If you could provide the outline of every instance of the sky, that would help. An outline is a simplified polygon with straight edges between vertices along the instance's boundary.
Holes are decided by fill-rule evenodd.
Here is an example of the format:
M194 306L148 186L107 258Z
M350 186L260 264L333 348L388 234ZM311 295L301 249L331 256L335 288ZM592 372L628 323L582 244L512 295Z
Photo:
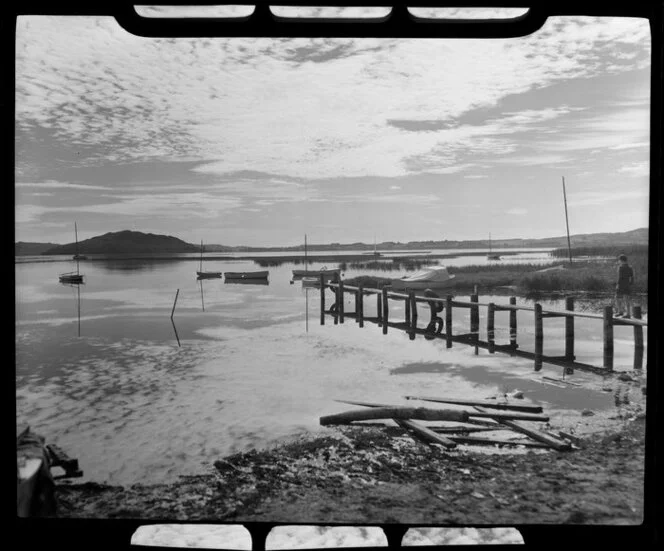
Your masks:
M408 241L552 237L566 234L562 182L565 177L571 233L621 232L648 226L649 164L650 32L647 19L554 17L534 34L516 39L142 38L124 31L112 17L20 16L16 28L16 96L15 241L70 243L77 223L79 240L125 229L171 235L192 243L260 246L299 245L307 233L308 243ZM156 8L144 8L146 16L169 15ZM483 10L481 15L500 16L507 11ZM436 15L423 8L416 15Z

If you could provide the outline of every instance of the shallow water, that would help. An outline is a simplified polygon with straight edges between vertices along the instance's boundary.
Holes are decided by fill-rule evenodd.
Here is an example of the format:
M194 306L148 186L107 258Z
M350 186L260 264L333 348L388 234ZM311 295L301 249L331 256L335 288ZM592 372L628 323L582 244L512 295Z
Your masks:
M58 284L57 274L71 269L71 262L16 264L16 364L17 421L26 423L78 459L87 479L120 484L163 482L181 475L205 472L220 455L273 445L298 433L329 430L319 426L319 417L350 409L334 399L415 404L404 400L404 394L482 398L518 388L554 416L575 408L614 408L612 394L575 388L561 389L540 383L542 374L559 378L562 368L547 365L536 375L531 361L484 350L458 344L447 350L444 341L410 340L404 332L390 329L386 336L374 323L361 328L351 319L335 326L329 316L321 327L319 289L302 289L300 282L290 283L292 264L270 268L269 285L233 285L218 279L196 281L196 261L108 263L81 263L87 283L79 288ZM601 320L576 319L576 352L578 361L602 365ZM632 328L615 328L615 369L632 369ZM564 347L563 320L545 319L544 354L561 355ZM519 312L519 342L521 349L533 350L532 312ZM254 262L221 260L207 263L205 269L228 271L257 270ZM496 342L507 342L507 313L496 314ZM455 332L469 326L468 311L454 311ZM390 319L403 319L403 304L390 303ZM573 376L576 381L597 377L577 371ZM482 301L507 302L507 297L481 297ZM366 315L373 315L374 301L367 299ZM485 315L482 311L480 332L485 339ZM173 322L170 317L178 290ZM557 302L544 308L562 308Z

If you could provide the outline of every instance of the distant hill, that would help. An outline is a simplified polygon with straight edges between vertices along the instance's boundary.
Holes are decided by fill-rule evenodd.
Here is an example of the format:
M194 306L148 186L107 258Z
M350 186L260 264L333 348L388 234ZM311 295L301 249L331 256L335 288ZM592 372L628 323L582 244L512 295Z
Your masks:
M124 231L108 233L79 242L78 249L79 254L119 254L136 253L140 254L151 253L186 253L199 251L199 247L185 242L175 237L125 230ZM48 255L67 255L76 253L76 243L65 244L44 250L41 254Z
M51 243L18 242L15 245L15 256L23 256L40 255L45 251L49 249L57 246L57 244Z
M79 242L79 254L177 253L198 252L200 246L187 243L175 237L126 230L118 232L112 232ZM584 234L572 235L570 239L572 247L636 245L648 243L648 228L641 228L627 232ZM406 242L383 242L376 245L377 250L383 251L447 249L487 249L490 242L486 239L461 241L449 240ZM567 236L560 236L540 239L492 239L492 248L554 248L567 247ZM16 256L37 254L54 255L75 254L76 248L75 243L56 245L49 243L33 243L19 242L14 245ZM303 251L303 245L284 247L255 247L206 244L204 248L205 252L220 252ZM309 244L309 250L328 251L363 250L371 251L375 245L357 242L353 243Z

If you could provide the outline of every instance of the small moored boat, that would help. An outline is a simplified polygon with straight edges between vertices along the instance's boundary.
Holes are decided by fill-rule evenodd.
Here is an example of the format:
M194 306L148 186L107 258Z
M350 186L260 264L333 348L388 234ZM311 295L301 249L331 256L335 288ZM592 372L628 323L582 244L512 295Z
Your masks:
M230 279L267 279L270 271L255 271L253 272L224 272L224 275L227 280Z
M70 272L64 273L59 275L59 282L66 284L82 284L84 276L80 274L79 267L79 260L82 258L78 251L77 226L75 221L75 231L76 253L73 258L76 262L76 272Z
M198 272L197 270L197 279L201 279L222 278L222 272L217 272L203 271L202 267L203 265L203 241L201 241L201 250L200 267Z

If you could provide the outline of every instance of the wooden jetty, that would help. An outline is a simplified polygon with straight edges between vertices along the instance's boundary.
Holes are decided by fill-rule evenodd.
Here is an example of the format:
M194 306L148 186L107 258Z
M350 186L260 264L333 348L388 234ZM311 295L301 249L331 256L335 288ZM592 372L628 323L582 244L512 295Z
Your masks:
M573 297L566 297L564 310L545 310L539 302L530 306L516 305L516 297L510 297L508 304L480 302L477 294L471 295L468 301L457 300L451 294L444 297L418 295L414 292L395 292L388 286L379 289L345 285L343 281L329 282L320 279L320 324L324 326L326 316L332 316L334 324L343 323L347 317L353 319L362 327L366 321L382 327L382 333L387 334L389 328L405 331L413 341L418 334L429 340L436 339L446 340L447 349L458 343L474 346L476 355L480 347L492 353L499 352L533 360L535 371L541 371L543 363L565 367L569 374L575 369L598 373L612 372L614 360L614 326L633 326L634 344L633 369L643 369L644 346L643 329L649 325L642 317L641 306L634 306L631 319L614 317L612 306L606 306L601 314L575 311ZM575 318L592 319L602 323L603 339L603 364L599 366L576 361L575 350ZM555 356L543 354L544 334L544 320L550 318L565 318L565 342L563 354ZM517 315L520 311L526 313L534 319L534 351L520 350L517 340ZM499 311L508 313L509 343L496 343L496 315ZM470 310L470 329L454 333L454 309ZM390 301L404 302L405 312L404 321L390 321ZM418 304L428 306L430 318L426 327L418 327ZM486 341L480 338L480 309L486 309ZM365 315L365 302L374 295L376 303L375 316ZM354 311L346 311L345 297L348 293L354 297ZM334 298L330 307L326 308L326 288L333 292ZM439 316L444 309L444 320Z

